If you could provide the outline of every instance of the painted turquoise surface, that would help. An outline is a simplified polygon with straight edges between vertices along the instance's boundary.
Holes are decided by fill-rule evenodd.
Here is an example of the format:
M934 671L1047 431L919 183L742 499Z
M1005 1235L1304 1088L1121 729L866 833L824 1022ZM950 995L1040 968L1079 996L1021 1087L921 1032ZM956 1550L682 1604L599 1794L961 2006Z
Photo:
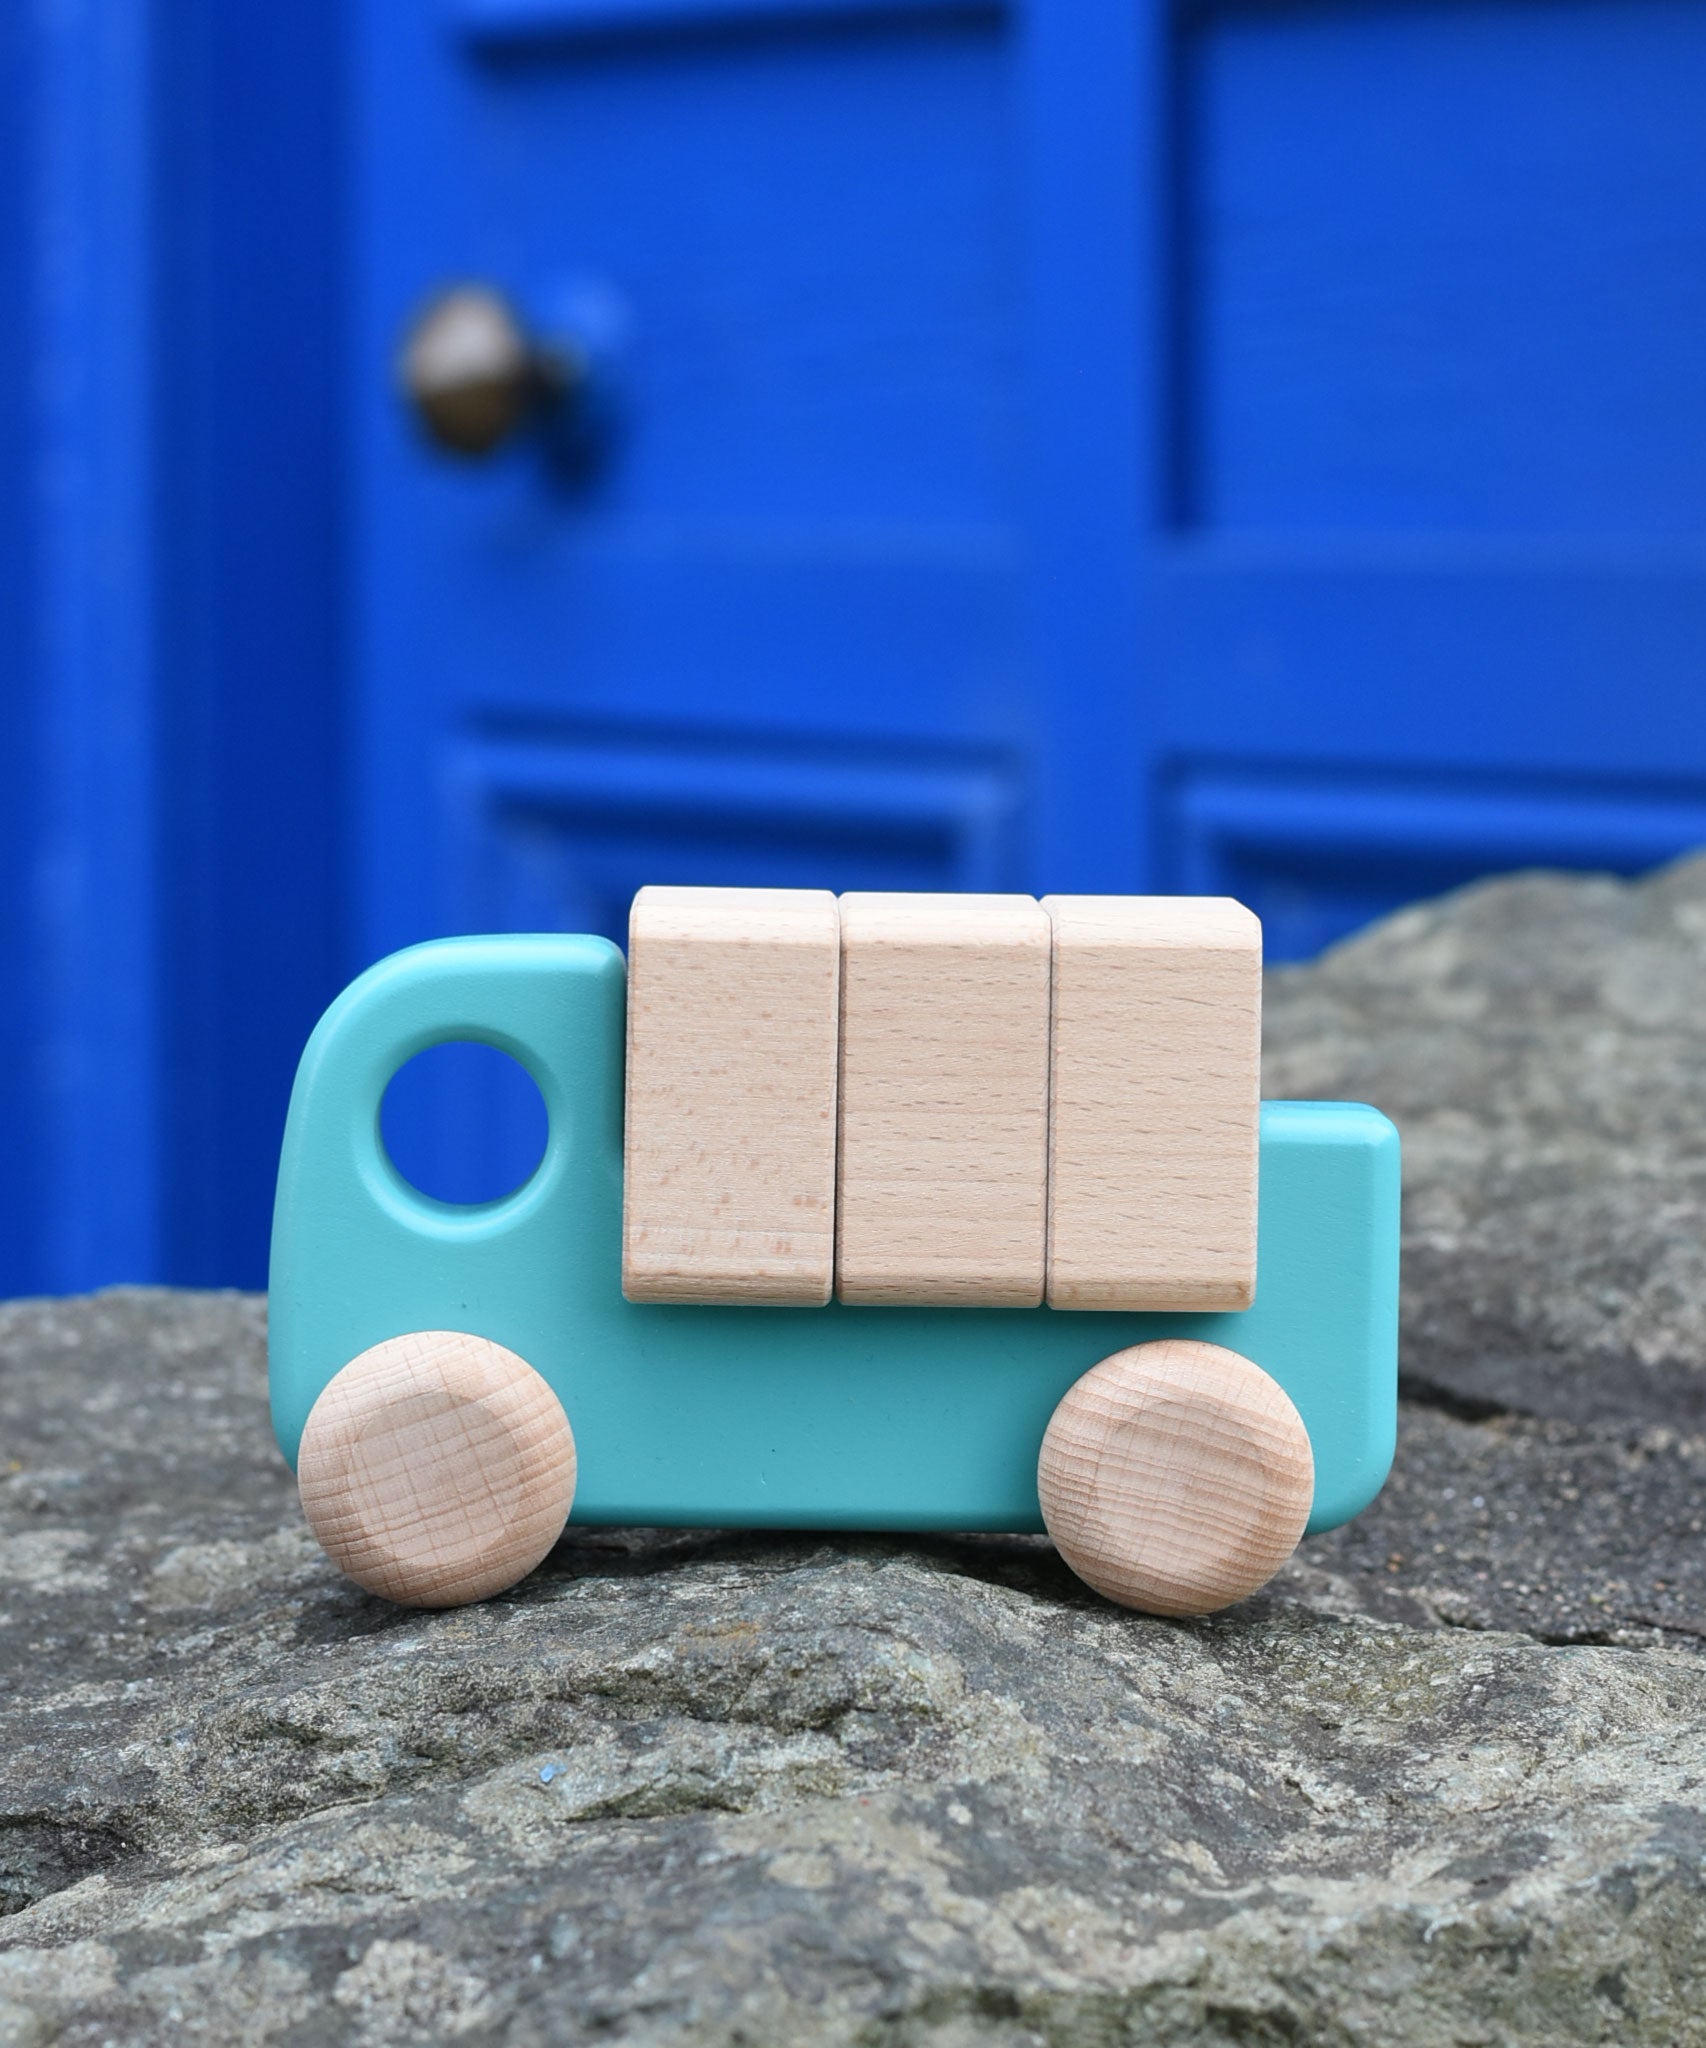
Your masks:
M394 955L363 975L328 1011L303 1054L284 1140L271 1257L271 1393L278 1442L292 1464L311 1404L338 1369L367 1346L409 1329L450 1328L484 1334L525 1356L554 1387L573 1425L581 1463L572 1520L583 1523L1033 1530L1039 1528L1036 1453L1053 1406L1082 1371L1124 1345L1171 1333L1222 1342L1263 1365L1290 1393L1310 1433L1317 1471L1311 1530L1337 1526L1373 1499L1390 1465L1395 1433L1399 1153L1396 1129L1373 1108L1339 1103L1266 1103L1262 1108L1258 1294L1243 1313L1145 1315L1018 1310L682 1307L628 1304L619 1292L625 965L617 948L595 937L545 935L447 939ZM477 1039L514 1055L536 1079L551 1119L546 1155L532 1180L501 1203L457 1208L422 1197L392 1167L379 1136L379 1105L389 1076L414 1053L447 1039Z

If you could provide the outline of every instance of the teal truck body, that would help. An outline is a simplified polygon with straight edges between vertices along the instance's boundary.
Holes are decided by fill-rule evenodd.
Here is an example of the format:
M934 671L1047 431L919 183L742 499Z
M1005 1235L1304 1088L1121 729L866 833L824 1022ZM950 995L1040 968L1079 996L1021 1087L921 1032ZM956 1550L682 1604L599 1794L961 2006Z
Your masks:
M1389 1469L1395 1435L1399 1170L1398 1133L1380 1112L1354 1103L1276 1102L1262 1105L1257 1289L1253 1307L1236 1313L1141 1314L1022 1309L677 1306L629 1303L620 1291L625 967L620 950L597 937L545 935L451 939L413 948L375 965L329 1009L302 1057L282 1153L270 1273L271 1400L278 1443L291 1464L313 1402L343 1365L380 1341L417 1329L471 1331L516 1352L545 1377L569 1417L579 1458L572 1523L1038 1531L1037 1453L1056 1402L1087 1369L1122 1348L1166 1335L1196 1337L1236 1350L1274 1376L1309 1430L1316 1474L1311 1530L1342 1524L1373 1499ZM544 1156L530 1180L502 1201L461 1207L426 1198L399 1175L382 1144L379 1106L391 1075L415 1053L446 1040L477 1040L513 1055L538 1083L550 1121Z

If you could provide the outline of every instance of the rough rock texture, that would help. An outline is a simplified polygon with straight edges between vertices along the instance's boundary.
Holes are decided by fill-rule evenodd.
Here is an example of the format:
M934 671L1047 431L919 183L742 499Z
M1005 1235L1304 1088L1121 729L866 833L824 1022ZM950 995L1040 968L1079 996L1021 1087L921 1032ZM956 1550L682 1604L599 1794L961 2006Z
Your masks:
M1406 1222L1405 1368L1413 1386L1447 1396L1473 1417L1495 1407L1591 1422L1642 1418L1669 1429L1706 1430L1706 858L1691 860L1634 887L1606 878L1519 876L1404 912L1310 969L1269 977L1267 1093L1340 1094L1378 1102L1405 1134Z
M304 1533L264 1422L263 1308L251 1298L134 1292L0 1308L0 1984L0 2043L846 2043L848 2048L1136 2048L1140 2044L1706 2043L1706 1422L1706 863L1639 886L1523 878L1414 912L1269 988L1270 1091L1361 1094L1395 1113L1408 1137L1407 1403L1398 1472L1374 1510L1305 1551L1263 1597L1202 1624L1155 1623L1098 1604L1038 1542L583 1534L505 1600L444 1617L391 1611L334 1578Z

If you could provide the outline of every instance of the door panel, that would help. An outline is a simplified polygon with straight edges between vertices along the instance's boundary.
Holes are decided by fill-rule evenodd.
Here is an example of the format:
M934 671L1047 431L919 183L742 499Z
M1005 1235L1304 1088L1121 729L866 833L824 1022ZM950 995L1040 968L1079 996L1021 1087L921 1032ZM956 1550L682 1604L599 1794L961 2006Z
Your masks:
M1706 526L1706 382L1699 373L1706 326L1706 17L1672 0L1551 0L1551 4L1269 6L1219 10L1181 38L1180 116L1187 135L1184 317L1190 336L1180 523L1209 530L1646 538L1699 535Z
M1558 4L1213 8L1177 29L1179 404L1175 499L1145 567L1149 643L1169 728L1158 801L1163 874L1225 877L1273 906L1276 951L1308 953L1390 904L1497 868L1552 863L1633 871L1699 841L1706 818L1706 733L1699 676L1706 643L1706 322L1706 15L1664 0ZM1276 832L1276 792L1290 787L1290 829Z
M1230 886L1266 910L1273 957L1306 954L1393 904L1496 868L1553 862L1631 872L1699 842L1706 809L1706 202L1706 13L1662 0L1563 0L1549 4L1159 3L1086 19L1044 6L1035 15L1043 204L1036 297L1056 348L1069 304L1092 318L1076 392L1038 401L1051 420L1040 549L1053 568L1041 652L1054 668L1072 779L1130 807L1142 841L1134 862L1164 887ZM1045 819L1044 847L1089 868L1068 814ZM1103 678L1079 706L1067 679Z
M369 132L363 181L361 703L362 948L369 954L450 929L571 928L624 937L628 900L643 882L1011 889L1026 875L1036 702L1024 654L1020 215L1013 110L1013 41L1003 11L985 6L484 6L412 20L376 3L367 14ZM435 455L399 406L386 368L415 307L437 286L466 277L496 284L544 335L593 316L604 442L592 468L564 464L537 438L475 465ZM400 1143L448 1181L517 1146L470 1067L398 1106Z
M375 127L366 166L365 459L364 940L369 952L457 924L572 917L619 936L625 898L642 879L884 881L910 887L959 876L1011 887L1024 861L1023 776L1032 713L1022 666L1017 232L1007 35L992 9L694 8L473 10L455 26L375 6L368 21ZM600 306L607 445L593 474L567 473L535 442L476 468L427 449L387 389L384 365L422 295L459 276L495 282L545 331L576 304ZM1002 829L984 829L992 773Z
M1681 847L1706 845L1706 794L1681 792L1670 800L1652 783L1622 789L1614 780L1551 786L1519 780L1456 780L1437 774L1415 783L1392 773L1335 775L1329 770L1243 770L1203 767L1180 779L1166 794L1166 813L1177 825L1177 885L1185 890L1236 895L1261 915L1269 958L1307 959L1343 934L1400 904L1439 894L1492 873L1533 865L1639 873L1670 858Z
M575 738L524 733L460 749L453 815L456 866L471 884L465 912L489 918L498 929L593 930L625 935L628 904L646 878L667 871L686 884L818 887L831 868L861 888L996 889L1014 871L1023 789L1013 764L991 757L840 752L833 761L784 749L731 745L721 738L606 733Z

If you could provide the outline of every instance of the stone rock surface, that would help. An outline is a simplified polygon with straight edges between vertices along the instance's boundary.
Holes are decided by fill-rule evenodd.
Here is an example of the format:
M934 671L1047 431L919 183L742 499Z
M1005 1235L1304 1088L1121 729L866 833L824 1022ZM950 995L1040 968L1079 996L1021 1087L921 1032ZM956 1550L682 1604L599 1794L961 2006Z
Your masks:
M1373 1100L1399 1123L1406 1143L1405 1370L1412 1387L1454 1400L1471 1417L1497 1408L1587 1422L1645 1420L1696 1433L1706 1424L1706 860L1697 857L1633 887L1612 879L1534 874L1486 884L1400 914L1310 968L1269 976L1266 1093Z
M264 1306L252 1297L138 1291L0 1306L0 1999L0 2048L56 2043L778 2043L790 2048L1112 2048L1142 2044L1706 2043L1706 1090L1706 863L1637 885L1537 877L1490 885L1398 918L1313 967L1270 977L1270 1092L1361 1095L1394 1113L1407 1135L1406 1401L1398 1466L1382 1500L1350 1528L1310 1542L1265 1594L1224 1616L1181 1626L1113 1611L1075 1584L1041 1541L582 1532L508 1597L447 1616L390 1610L336 1578L307 1537L265 1423Z

